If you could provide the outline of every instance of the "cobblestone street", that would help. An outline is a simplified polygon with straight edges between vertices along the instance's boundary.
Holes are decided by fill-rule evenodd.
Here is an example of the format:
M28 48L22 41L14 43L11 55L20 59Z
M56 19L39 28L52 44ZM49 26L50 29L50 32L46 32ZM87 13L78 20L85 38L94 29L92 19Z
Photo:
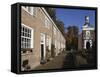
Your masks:
M78 55L74 55L71 53L65 53L65 52L61 54L53 58L54 59L44 64L42 64L39 66L35 68L35 70L44 69L55 69L68 68L72 68L80 65L81 64L82 65L87 64L87 60L84 58Z

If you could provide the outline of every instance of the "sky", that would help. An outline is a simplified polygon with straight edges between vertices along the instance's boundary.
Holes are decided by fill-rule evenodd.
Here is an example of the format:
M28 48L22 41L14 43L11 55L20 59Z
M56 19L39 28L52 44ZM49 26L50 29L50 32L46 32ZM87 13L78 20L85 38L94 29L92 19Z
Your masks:
M89 10L75 9L66 9L60 8L56 8L56 14L57 18L61 20L62 22L63 20L64 26L64 27L68 27L70 25L75 25L79 27L79 30L81 33L82 29L83 24L84 26L85 20L85 16L89 16L90 20L90 24L94 26L95 26L95 10Z

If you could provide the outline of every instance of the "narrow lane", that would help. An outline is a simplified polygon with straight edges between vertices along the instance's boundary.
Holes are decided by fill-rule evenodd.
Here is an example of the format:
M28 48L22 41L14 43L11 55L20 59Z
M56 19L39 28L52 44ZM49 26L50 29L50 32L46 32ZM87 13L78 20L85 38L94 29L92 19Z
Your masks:
M66 52L63 53L59 55L54 58L52 58L54 59L50 61L45 64L41 64L41 65L35 68L35 70L46 69L56 69L67 68L65 69L70 68L78 67L82 65L86 65L87 64L87 60L81 56L76 54L70 53L64 53Z
M41 65L35 68L36 70L41 69L58 69L63 67L63 63L67 54L65 53L63 53L59 55L53 58L54 59L50 61L45 64L41 64Z

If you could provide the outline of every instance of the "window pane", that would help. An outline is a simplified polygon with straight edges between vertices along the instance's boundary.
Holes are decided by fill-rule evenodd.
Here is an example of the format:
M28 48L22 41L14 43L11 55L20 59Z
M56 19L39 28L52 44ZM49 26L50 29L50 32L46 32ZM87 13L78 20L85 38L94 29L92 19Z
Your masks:
M23 28L23 33L24 31L24 26Z
M29 30L29 33L31 33L31 30Z
M27 28L25 28L25 32L27 32Z
M22 35L21 40L21 48L31 48L31 29L23 26L21 26L21 37Z
M29 33L29 29L27 29L27 33Z
M30 36L29 32L28 34L28 38Z

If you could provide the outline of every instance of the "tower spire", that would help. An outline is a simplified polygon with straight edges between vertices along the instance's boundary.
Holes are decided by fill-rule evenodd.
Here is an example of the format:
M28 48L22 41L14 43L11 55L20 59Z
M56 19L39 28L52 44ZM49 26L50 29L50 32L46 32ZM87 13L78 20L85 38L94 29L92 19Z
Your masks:
M89 16L85 16L85 25L88 25L89 26L90 21L89 20Z

